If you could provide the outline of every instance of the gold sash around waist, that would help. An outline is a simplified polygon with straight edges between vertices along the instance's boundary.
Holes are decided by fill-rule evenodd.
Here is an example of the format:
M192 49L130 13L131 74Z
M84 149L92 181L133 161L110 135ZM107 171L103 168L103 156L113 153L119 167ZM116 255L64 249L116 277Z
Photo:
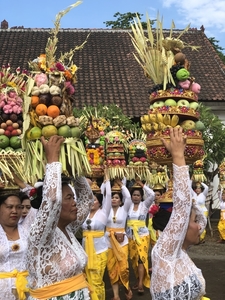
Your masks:
M90 286L86 280L85 276L82 272L81 274L79 274L59 282L53 283L52 285L46 286L38 289L32 290L34 289L30 289L30 295L35 298L37 298L41 300L44 300L53 297L65 295L70 293L87 287L91 291Z
M86 252L88 256L88 260L87 267L89 269L94 269L94 262L96 258L96 251L95 251L93 238L102 237L104 236L104 231L94 231L84 230L83 233L83 237L85 237L86 238L85 243L85 252Z
M16 285L16 289L19 299L20 300L25 300L26 298L26 297L25 293L29 291L27 287L27 283L28 283L26 278L28 275L29 274L28 271L24 271L20 272L16 269L10 272L0 272L0 279L11 278L16 278L15 285Z
M141 227L146 227L146 225L145 220L128 220L127 222L127 226L132 228L135 239L138 245L142 244L141 243L140 237L139 237L138 233L138 229Z
M106 231L110 233L109 238L110 236L110 241L112 248L113 252L117 258L119 260L117 261L122 261L124 259L125 255L121 248L121 247L120 243L116 240L114 233L117 232L124 232L124 228L118 228L106 227Z

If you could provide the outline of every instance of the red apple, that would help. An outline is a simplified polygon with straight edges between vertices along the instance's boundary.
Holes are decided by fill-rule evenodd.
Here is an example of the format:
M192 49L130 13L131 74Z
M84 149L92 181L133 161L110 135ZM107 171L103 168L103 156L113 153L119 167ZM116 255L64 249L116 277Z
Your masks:
M11 131L7 130L6 129L4 135L8 136L6 137L11 137Z
M146 158L145 157L141 157L139 160L142 162L145 162L146 160Z
M112 164L112 160L108 159L107 162L110 166Z
M139 160L139 158L135 157L133 157L132 160L134 162L138 162Z
M12 125L8 125L10 126L7 126L6 130L10 131L11 133L14 129Z
M120 163L123 167L124 166L126 165L126 160L121 160Z
M17 129L15 129L11 131L11 136L17 136L18 134L18 133Z

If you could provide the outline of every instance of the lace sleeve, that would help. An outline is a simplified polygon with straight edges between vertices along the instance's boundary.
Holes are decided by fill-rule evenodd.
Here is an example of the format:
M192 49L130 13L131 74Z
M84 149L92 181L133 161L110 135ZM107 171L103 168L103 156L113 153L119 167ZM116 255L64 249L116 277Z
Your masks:
M61 208L62 195L61 180L61 163L57 162L55 162L46 165L46 173L43 186L43 195L42 203L36 217L31 229L30 236L30 240L34 239L35 243L39 243L44 245L50 241L55 230L57 226L60 214Z
M110 182L108 179L105 183L105 190L106 194L104 197L103 195L102 211L104 211L104 213L108 216L110 212L111 208L111 198L112 196L111 191L111 187Z
M154 191L145 184L143 188L145 193L145 198L144 202L145 206L149 209L155 198L155 195Z
M81 225L82 225L88 214L90 210L90 208L94 201L92 190L85 177L81 176L80 177L76 177L74 183L74 187L76 195L78 212L76 221L72 223L72 227L73 232L76 232Z
M181 166L179 167L173 164L173 208L171 216L169 221L166 227L159 238L156 245L161 257L168 257L172 256L177 257L177 253L179 252L182 247L183 243L185 237L189 222L192 203L191 199L190 184L189 177L188 166Z
M122 193L124 201L124 210L128 212L130 207L132 203L131 196L129 191L125 185L123 185L122 188Z

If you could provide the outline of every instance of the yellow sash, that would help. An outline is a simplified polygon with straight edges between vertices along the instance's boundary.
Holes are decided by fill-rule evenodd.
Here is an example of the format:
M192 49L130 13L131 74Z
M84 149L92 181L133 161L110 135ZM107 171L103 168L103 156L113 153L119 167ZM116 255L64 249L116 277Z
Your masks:
M95 251L93 238L100 237L104 236L104 231L94 231L84 230L83 233L83 237L85 237L86 238L85 243L85 252L87 253L88 259L87 268L90 269L94 269L94 261L96 258L96 251Z
M91 291L90 286L86 280L85 275L82 273L69 278L64 280L45 287L34 290L30 289L30 295L35 298L37 298L40 300L45 300L52 297L60 296L68 294L86 287L90 289Z
M220 218L221 220L225 220L225 210L224 209L220 211Z
M121 248L120 244L116 239L114 233L115 232L124 232L124 229L122 228L112 228L106 227L106 231L110 233L110 240L112 247L113 252L117 258L119 260L117 261L122 261L125 257L125 255Z
M127 222L127 226L132 228L135 239L138 245L142 244L141 243L140 237L139 237L138 233L138 229L141 227L146 227L146 225L145 220L128 220Z
M19 300L25 300L26 298L25 292L27 292L29 291L27 287L27 280L26 278L28 275L29 274L28 271L24 271L20 272L16 269L10 272L0 272L0 279L10 278L14 278L15 276L16 280L15 283L17 292L18 294Z
M202 297L201 300L210 300L210 298L206 297Z

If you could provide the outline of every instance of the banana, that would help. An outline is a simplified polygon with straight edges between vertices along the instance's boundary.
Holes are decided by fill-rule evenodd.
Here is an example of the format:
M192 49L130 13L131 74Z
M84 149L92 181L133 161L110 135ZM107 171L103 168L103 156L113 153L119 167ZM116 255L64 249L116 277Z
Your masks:
M149 115L143 115L141 118L141 123L144 124L148 123L149 121Z
M35 116L35 113L32 109L32 111L30 111L30 123L34 126L35 126L36 128L37 124Z
M155 122L153 124L152 122L152 127L156 132L159 128L159 125Z
M171 116L169 114L165 114L163 117L163 123L166 125L170 125L171 123Z
M159 122L163 123L163 115L161 113L157 113L156 115L157 123L161 123Z
M152 125L149 123L147 123L146 126L146 130L147 132L151 132L152 129Z
M145 134L146 133L148 132L146 126L146 124L142 124L142 128Z
M152 123L157 122L156 115L154 114L149 114L149 121Z
M173 127L174 127L179 123L179 119L178 115L173 115L171 119L171 124L169 124Z
M164 131L167 127L163 122L159 122L158 124L159 126L159 130Z

